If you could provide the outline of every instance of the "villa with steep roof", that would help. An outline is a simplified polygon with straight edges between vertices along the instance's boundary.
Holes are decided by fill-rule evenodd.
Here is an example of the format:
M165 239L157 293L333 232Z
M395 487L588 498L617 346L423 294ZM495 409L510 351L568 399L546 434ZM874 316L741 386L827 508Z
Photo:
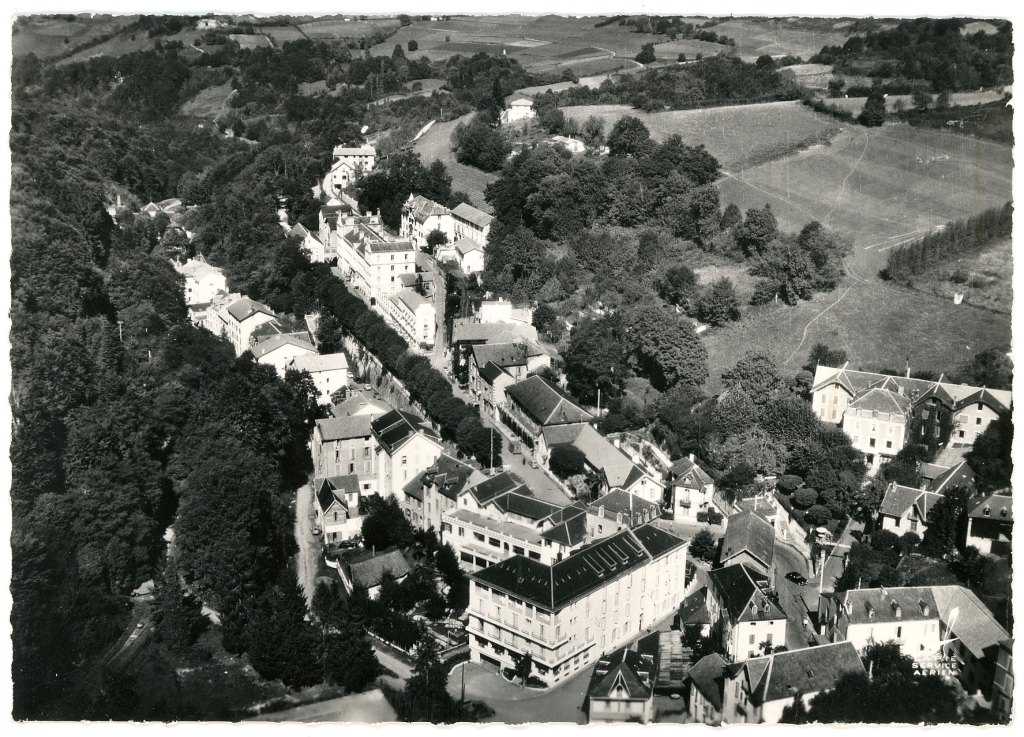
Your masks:
M469 636L471 662L510 668L527 652L533 658L535 676L549 686L555 686L632 640L637 634L673 615L683 597L687 542L675 535L650 524L597 541L550 565L519 554L470 575Z
M530 374L550 365L552 360L535 341L524 339L520 339L501 343L488 342L471 346L471 359L469 363L469 385L472 392L479 394L485 389L480 375L482 370L489 362L501 368L511 375L516 382L520 381Z
M297 240L299 247L307 256L312 263L321 263L326 261L328 256L327 249L324 243L317 234L310 231L300 223L296 223L288 232L288 236Z
M323 179L322 191L329 194L336 194L355 182L357 178L373 170L376 162L376 151L373 146L367 145L356 147L339 146L333 148L333 161L330 169Z
M268 306L245 297L241 297L225 304L213 312L213 317L208 313L208 325L213 333L224 337L234 346L237 357L249 349L252 332L261 325L276 320L273 310Z
M763 657L753 658L727 666L724 678L722 720L725 724L748 723L780 723L785 707L792 707L795 695L799 694L806 707L817 694L833 690L843 676L850 674L868 675L857 651L849 641L832 644L776 653Z
M907 376L892 376L824 366L817 366L813 386L813 409L821 420L841 425L856 449L865 453L869 466L874 470L892 458L909 442L926 445L931 451L953 444L970 446L992 421L1011 409L1012 392L950 383L941 376L936 382Z
M359 477L352 475L344 475L314 479L315 511L317 524L322 530L325 544L330 545L352 540L360 535L362 522L359 509L360 491Z
M742 563L711 570L708 575L710 580L706 602L712 625L712 632L729 658L737 660L754 657L762 652L762 643L768 643L774 647L786 644L787 618L777 595L772 589L769 579L758 570Z
M680 459L673 464L667 474L667 483L669 490L669 508L674 519L684 521L696 521L697 512L706 512L712 508L724 515L727 511L720 509L715 496L715 488L714 481L695 461L692 453L686 458Z
M927 527L928 514L935 502L942 497L941 493L925 491L891 482L885 492L878 511L878 518L881 528L899 535L911 532L923 537Z
M533 108L533 99L523 96L516 96L508 103L508 107L500 113L500 124L505 125L517 122L531 119L536 117L536 112Z
M728 664L717 652L705 656L692 665L687 675L690 688L689 712L692 719L707 725L717 726L721 724L724 693Z
M657 665L654 655L637 651L626 646L598 660L588 687L586 701L588 724L635 722L646 724L654 720L654 689Z

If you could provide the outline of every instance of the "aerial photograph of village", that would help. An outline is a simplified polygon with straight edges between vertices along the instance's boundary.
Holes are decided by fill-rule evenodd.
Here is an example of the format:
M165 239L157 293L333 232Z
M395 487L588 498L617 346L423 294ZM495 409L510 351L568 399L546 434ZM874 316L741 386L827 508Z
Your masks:
M822 16L441 13L409 1L421 14L338 7L329 14L11 15L9 321L10 721L680 724L1009 724L1013 718L1012 423L1013 22L961 6L960 16L857 16L856 4L827 6Z

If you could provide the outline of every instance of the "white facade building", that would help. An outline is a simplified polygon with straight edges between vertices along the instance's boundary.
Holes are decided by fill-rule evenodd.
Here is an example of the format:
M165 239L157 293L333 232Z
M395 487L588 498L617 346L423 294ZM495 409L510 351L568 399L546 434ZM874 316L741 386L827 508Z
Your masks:
M552 687L595 662L600 656L621 646L675 612L684 595L687 542L650 524L606 538L550 566L519 554L471 575L471 584L468 628L471 660L510 668L527 652L532 656L535 676Z
M286 370L306 371L312 379L318 394L318 403L323 404L329 404L331 395L341 388L347 387L349 383L349 369L346 355L340 352L331 354L309 354L299 355L286 365Z
M184 277L185 282L184 287L185 302L187 306L209 304L217 293L227 291L227 281L222 270L207 263L201 254L196 257L187 261L183 264L174 264L175 270Z

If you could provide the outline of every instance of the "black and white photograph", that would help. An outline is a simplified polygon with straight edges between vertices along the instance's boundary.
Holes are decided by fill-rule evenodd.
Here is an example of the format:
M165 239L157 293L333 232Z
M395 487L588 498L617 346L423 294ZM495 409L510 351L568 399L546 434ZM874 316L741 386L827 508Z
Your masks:
M6 497L10 675L4 719L18 732L42 722L215 723L470 725L1004 725L1013 724L1013 77L1015 16L984 3L873 3L731 8L710 3L408 3L273 5L15 7L9 16L9 252Z

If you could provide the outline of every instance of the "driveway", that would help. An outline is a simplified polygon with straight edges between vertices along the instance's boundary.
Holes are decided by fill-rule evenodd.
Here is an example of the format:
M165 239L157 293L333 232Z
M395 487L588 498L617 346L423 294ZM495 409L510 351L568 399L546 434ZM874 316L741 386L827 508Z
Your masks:
M321 553L321 541L311 533L315 518L313 508L313 495L311 482L299 487L296 494L294 532L298 550L296 561L296 574L306 596L308 605L311 605L315 589L315 583L318 567L318 559Z
M522 689L518 684L510 684L501 677L493 666L464 663L456 667L449 676L448 691L454 698L460 698L463 670L465 674L465 698L484 702L496 712L486 721L517 724L531 722L562 722L586 724L586 716L582 709L594 665L580 671L577 675L549 690Z

